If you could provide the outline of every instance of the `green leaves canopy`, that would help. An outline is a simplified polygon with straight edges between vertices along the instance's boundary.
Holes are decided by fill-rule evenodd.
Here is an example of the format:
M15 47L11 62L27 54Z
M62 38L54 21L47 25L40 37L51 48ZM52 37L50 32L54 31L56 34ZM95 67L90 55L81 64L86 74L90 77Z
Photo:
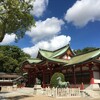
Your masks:
M20 70L21 63L25 60L30 57L29 55L24 53L21 49L16 46L0 46L0 72L9 72L7 73L14 72L19 72Z
M17 38L16 38L17 40L23 37L25 33L25 31L29 29L32 24L34 27L34 19L32 15L30 14L30 10L32 10L32 6L33 8L31 1L32 0L0 0L0 42L2 41L6 33L8 34L12 34L12 33L16 34Z
M74 50L75 53L77 54L81 54L94 50L98 48L95 47L87 47L83 49Z

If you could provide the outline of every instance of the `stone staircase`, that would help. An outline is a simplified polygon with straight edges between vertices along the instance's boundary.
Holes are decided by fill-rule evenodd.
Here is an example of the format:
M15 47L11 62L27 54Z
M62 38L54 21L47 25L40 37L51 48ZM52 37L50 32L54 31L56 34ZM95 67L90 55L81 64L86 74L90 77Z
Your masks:
M81 92L84 97L95 98L100 98L100 89L99 84L91 84L83 90ZM97 91L94 91L95 90Z
M85 90L89 90L100 89L99 84L91 84L86 88L85 89Z
M100 98L100 91L87 90L83 90L82 93L83 98L84 97L93 98Z

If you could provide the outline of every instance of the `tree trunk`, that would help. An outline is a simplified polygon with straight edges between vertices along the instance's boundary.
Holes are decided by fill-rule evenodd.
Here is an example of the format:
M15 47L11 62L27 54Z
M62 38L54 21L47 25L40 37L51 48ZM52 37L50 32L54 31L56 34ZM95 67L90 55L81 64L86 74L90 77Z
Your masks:
M5 20L2 24L2 27L0 27L0 42L2 42L4 38L5 34L6 25L6 21Z
M0 35L0 42L2 42L4 38L5 35L6 34L1 32Z

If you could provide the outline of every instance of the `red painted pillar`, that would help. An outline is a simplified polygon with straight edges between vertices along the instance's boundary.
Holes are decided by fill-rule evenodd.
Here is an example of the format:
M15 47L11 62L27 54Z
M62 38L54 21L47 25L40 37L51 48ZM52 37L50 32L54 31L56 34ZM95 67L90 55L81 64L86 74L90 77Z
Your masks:
M34 85L36 82L36 76L37 78L36 74L36 70L34 68L33 72L34 70L33 76L34 74L34 80L33 78L34 81Z
M50 71L49 75L50 73L49 78L49 83L50 85L50 81L53 74L52 67L51 65L50 67Z
M84 89L84 85L82 81L80 88L80 90L83 90Z
M43 76L43 80L42 85L43 83L43 88L45 88L45 67L43 67L43 74L42 72Z
M99 79L100 77L100 66L99 68L100 65L98 66L99 70Z
M94 77L93 73L92 66L89 66L90 76L90 84L94 84Z
M83 82L83 78L82 71L83 73L82 69L82 66L80 66L81 78L81 82Z
M50 66L50 80L52 76L52 66Z
M90 74L90 78L94 78L93 71L91 69Z
M90 73L90 79L93 78L94 78L92 67L91 66L89 67Z
M73 73L73 81L76 86L76 76L75 71L75 67L76 66L72 67Z
M28 70L28 84L29 86L31 82L30 78L31 80L31 76L30 67Z

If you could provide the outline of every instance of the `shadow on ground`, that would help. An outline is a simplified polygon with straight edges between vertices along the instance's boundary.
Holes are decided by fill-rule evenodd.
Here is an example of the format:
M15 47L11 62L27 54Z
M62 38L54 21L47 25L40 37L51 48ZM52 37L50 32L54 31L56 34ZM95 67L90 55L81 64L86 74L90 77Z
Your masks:
M7 97L3 99L6 99L6 100L19 100L19 99L24 99L24 98L31 97L31 96L21 95L21 96ZM33 97L33 96L32 97Z
M10 92L0 92L0 94L5 94Z

